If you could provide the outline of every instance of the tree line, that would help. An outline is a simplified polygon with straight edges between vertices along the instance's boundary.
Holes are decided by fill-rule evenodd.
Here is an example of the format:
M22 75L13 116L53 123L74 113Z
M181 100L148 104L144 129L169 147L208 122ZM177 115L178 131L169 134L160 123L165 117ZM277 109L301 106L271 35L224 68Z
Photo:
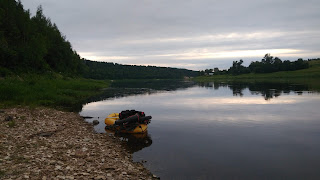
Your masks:
M24 10L23 6L20 0L0 0L0 76L10 72L17 73L41 73L54 72L69 76L76 76L97 79L152 78L181 78L185 76L197 76L197 72L184 69L156 67L154 66L135 66L91 61L81 58L73 48L71 44L59 30L56 24L51 22L50 18L45 17L41 6L38 7L36 15L32 17L29 10Z
M212 73L216 75L223 74L237 75L249 73L269 73L281 71L291 71L309 68L309 65L308 60L299 59L295 61L291 61L287 60L282 61L280 58L271 56L270 54L265 54L265 56L260 60L262 61L252 61L248 67L243 66L243 61L242 59L238 61L233 61L233 63L231 67L227 70L220 70L217 68L211 69L207 69L203 71L200 71L200 75L207 75L210 73Z
M85 65L86 65L82 75L86 78L99 79L177 79L185 77L193 77L198 75L198 72L190 70L184 69L164 67L149 66L129 65L123 65L115 63L109 62L98 62L87 60L84 61Z
M45 17L41 6L39 6L35 16L31 17L29 10L25 11L20 0L17 2L14 0L1 0L0 4L0 63L1 67L9 69L15 72L44 72L52 70L57 72L61 72L69 74L75 74L81 70L81 63L80 56L72 49L71 45L61 33L55 23L52 23L50 19Z

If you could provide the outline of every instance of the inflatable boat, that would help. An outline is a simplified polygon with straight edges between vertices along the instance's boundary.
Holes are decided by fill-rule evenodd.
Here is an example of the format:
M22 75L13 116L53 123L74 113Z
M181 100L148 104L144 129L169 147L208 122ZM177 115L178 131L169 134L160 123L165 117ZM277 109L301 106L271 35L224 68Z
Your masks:
M151 121L150 119L153 117L149 116L145 116L144 112L132 110L131 111L127 110L125 111L120 112L122 113L113 113L109 114L105 120L106 128L112 130L123 133L143 133L147 132L148 125Z

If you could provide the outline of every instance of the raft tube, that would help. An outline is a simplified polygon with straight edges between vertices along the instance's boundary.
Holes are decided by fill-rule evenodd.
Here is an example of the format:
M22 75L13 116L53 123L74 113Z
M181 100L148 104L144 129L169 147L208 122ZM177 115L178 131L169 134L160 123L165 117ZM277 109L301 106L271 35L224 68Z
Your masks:
M119 131L123 133L143 133L147 132L148 125L147 127L147 125L152 117L151 116L141 117L138 115L137 114L133 116L123 119L120 120L119 115L119 113L111 113L113 114L109 114L105 120L106 128L113 129L117 131ZM128 130L124 127L126 127L126 124L130 124L131 123L136 123L136 127L133 129Z

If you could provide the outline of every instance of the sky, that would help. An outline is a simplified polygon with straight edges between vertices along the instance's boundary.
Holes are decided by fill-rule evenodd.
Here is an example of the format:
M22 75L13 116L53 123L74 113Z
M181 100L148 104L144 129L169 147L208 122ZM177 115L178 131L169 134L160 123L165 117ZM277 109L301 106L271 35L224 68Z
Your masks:
M292 60L314 58L320 57L320 0L314 0L175 0L37 0L20 0L26 9L30 9L31 14L35 15L37 7L41 4L45 16L50 18L58 27L63 34L82 58L98 61L112 62L124 64L146 65L185 68L195 70L214 69L212 68L226 69L232 66L232 62L243 59L245 65L249 65L251 61L259 61L268 53L283 60Z

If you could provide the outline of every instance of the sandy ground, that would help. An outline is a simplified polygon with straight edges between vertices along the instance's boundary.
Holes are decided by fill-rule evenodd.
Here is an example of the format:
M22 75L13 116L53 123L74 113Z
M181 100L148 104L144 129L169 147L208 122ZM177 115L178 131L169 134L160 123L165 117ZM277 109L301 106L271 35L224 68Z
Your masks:
M0 179L104 179L157 179L140 163L134 163L130 154L125 151L118 139L107 134L95 134L92 125L86 122L76 113L58 111L53 109L41 108L13 108L9 109L0 110Z

